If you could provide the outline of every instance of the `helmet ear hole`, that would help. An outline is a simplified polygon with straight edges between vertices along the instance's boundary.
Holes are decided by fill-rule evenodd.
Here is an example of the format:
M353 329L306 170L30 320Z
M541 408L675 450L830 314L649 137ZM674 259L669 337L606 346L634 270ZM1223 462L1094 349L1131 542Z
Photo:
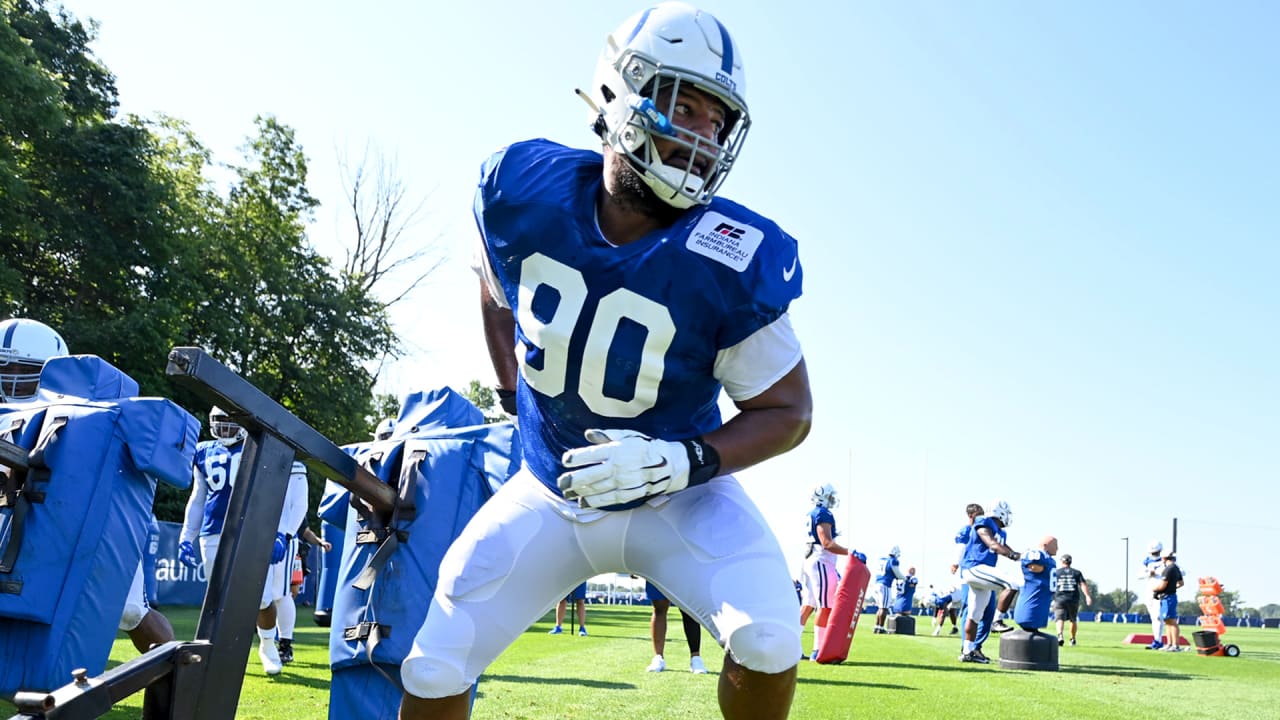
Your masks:
M606 103L612 102L616 97L613 91L606 85L601 85L600 88L601 94L603 98Z

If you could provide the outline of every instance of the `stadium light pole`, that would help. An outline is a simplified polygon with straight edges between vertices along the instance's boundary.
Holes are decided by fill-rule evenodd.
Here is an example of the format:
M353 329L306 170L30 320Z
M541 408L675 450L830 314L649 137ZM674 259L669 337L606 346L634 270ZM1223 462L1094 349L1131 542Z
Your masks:
M1126 605L1123 611L1127 614L1128 606L1131 602L1128 596L1129 594L1129 537L1122 538L1125 544L1124 561L1125 593L1124 597Z

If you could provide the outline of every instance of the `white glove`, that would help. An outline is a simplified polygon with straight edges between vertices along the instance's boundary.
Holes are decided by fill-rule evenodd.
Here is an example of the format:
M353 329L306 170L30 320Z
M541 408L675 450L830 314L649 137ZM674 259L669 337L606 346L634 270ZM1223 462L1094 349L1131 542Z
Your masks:
M618 429L590 429L585 431L585 438L591 445L566 451L561 460L565 468L579 468L563 473L558 479L558 485L567 499L577 499L582 506L596 508L622 504L660 494L676 492L688 486L690 465L688 451L683 443L658 440L635 431Z

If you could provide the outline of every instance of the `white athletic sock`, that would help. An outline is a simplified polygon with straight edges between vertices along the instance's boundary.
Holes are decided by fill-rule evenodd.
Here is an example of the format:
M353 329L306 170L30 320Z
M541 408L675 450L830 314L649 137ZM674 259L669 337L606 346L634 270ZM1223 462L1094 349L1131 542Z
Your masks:
M277 623L280 639L292 639L296 625L296 619L297 615L295 602L292 597L287 596L276 601Z
M269 641L274 640L276 632L276 627L264 629L259 627L257 630L260 639Z

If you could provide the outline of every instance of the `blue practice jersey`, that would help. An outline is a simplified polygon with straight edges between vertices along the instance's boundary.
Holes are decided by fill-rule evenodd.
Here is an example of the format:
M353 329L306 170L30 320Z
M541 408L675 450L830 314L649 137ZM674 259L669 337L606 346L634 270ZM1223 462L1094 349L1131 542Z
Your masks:
M879 567L879 571L876 577L876 582L881 585L887 587L892 586L901 576L901 572L899 568L899 558L892 556L880 557Z
M830 525L830 536L833 540L837 535L834 516L828 508L821 506L815 506L808 516L808 534L811 543L821 545L818 535L817 530L819 524L826 523Z
M1003 542L1005 537L1004 531L1000 529L993 518L986 516L979 516L974 522L972 530L968 534L963 557L960 564L963 569L981 565L996 566L998 555L985 544L979 535L979 529L985 527L997 541Z
M918 578L913 575L908 575L897 581L895 589L895 594L892 605L892 612L897 613L906 613L911 611L918 582Z
M204 483L205 491L204 511L199 533L202 536L221 534L244 445L243 441L228 448L217 440L202 441L197 445L194 460L194 482Z
M609 244L598 229L595 206L602 182L603 160L598 152L572 149L542 139L513 144L486 162L475 200L475 215L484 240L487 260L516 319L516 353L520 366L517 400L524 459L535 476L557 494L563 452L585 445L584 431L590 428L625 428L670 441L700 436L722 425L717 400L722 386L712 374L717 355L782 317L802 288L796 241L764 217L723 198L687 210L676 223L619 248Z
M1023 587L1018 596L1014 617L1015 622L1022 627L1039 629L1047 626L1054 593L1050 577L1054 572L1056 565L1054 558L1040 550L1031 549L1025 552L1020 561L1024 579ZM1037 565L1042 568L1039 572L1032 571L1030 565Z

